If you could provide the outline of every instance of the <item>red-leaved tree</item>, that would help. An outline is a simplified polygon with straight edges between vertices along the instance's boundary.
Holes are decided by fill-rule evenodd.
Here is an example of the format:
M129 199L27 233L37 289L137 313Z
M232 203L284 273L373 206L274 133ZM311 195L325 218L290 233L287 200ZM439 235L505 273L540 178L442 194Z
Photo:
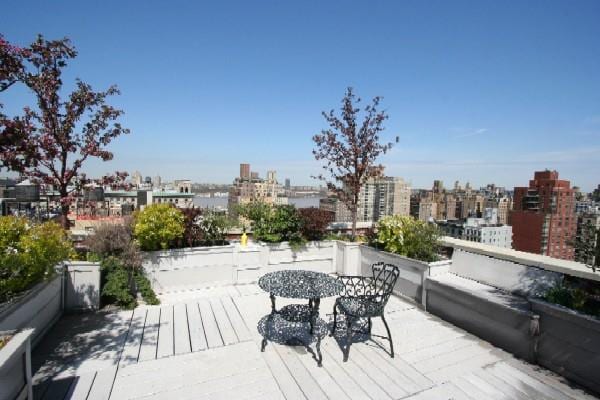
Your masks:
M104 161L112 160L113 154L106 149L113 139L130 132L117 122L123 111L107 104L107 98L120 93L115 85L104 91L94 91L90 85L77 78L75 88L70 94L63 96L62 72L67 65L67 61L76 57L77 53L68 38L48 41L40 34L32 44L24 48L12 45L0 36L0 93L17 84L22 84L32 92L36 100L36 107L25 107L22 115L10 118L0 114L0 148L1 166L20 173L36 182L53 186L60 194L63 227L68 228L69 224L67 216L69 207L79 189L81 168L85 161L91 158L99 158Z
M357 120L361 111L356 105L360 103L361 99L356 97L351 87L348 87L342 101L341 116L336 116L333 110L321 113L327 121L329 128L312 137L316 145L313 151L316 160L326 162L322 167L325 172L316 177L325 182L327 186L349 210L352 216L352 236L355 237L360 190L368 179L380 175L384 167L375 164L378 157L392 148L392 143L384 144L380 142L380 134L384 129L383 123L388 117L385 111L377 110L382 97L375 97L370 104L364 108L364 118L360 126Z

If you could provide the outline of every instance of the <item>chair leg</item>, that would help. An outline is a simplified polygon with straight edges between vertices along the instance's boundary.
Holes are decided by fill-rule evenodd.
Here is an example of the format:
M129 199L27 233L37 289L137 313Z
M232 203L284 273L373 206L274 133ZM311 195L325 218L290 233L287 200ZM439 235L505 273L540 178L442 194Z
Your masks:
M381 317L386 329L388 337L390 343L390 347L391 351L390 352L391 358L394 358L394 351L392 338L390 330L386 320L385 319L384 315L382 313Z
M346 314L346 345L344 349L343 360L345 362L347 362L349 355L350 348L352 341L352 329L353 321L348 314L347 316Z
M334 304L333 311L333 324L330 332L330 336L333 336L335 332L337 324L337 309L336 304Z

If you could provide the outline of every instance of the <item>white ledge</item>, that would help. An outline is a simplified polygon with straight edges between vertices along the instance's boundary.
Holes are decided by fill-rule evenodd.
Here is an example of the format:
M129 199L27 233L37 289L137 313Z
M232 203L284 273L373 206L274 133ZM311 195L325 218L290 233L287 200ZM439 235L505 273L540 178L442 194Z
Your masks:
M465 251L480 254L529 266L537 267L543 269L577 277L596 281L600 281L600 273L594 273L592 269L584 264L578 262L559 259L547 256L524 252L480 243L457 239L450 237L443 237L440 241L443 246L451 247Z

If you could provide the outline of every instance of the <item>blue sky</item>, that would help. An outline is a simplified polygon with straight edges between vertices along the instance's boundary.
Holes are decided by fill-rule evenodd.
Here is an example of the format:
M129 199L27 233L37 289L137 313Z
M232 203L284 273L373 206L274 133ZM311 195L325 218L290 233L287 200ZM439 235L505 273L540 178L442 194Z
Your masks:
M230 182L239 170L238 163L247 161L263 176L267 169L276 169L281 180L289 176L294 184L310 184L319 167L312 157L312 135L325 127L320 111L338 107L345 88L351 85L364 100L380 94L389 115L385 136L400 136L400 143L382 159L389 175L402 176L416 187L430 187L433 179L443 179L449 187L455 180L468 181L477 186L492 182L509 187L527 184L535 169L556 168L564 178L588 191L600 183L600 1L295 1L224 1L216 2L168 1L4 1L0 18L0 30L11 43L28 44L39 31L49 38L70 37L80 54L68 67L67 82L78 76L100 90L115 82L123 94L112 102L125 110L124 123L133 133L114 142L115 159L109 163L92 162L85 168L93 175L115 170L140 171L145 175L161 174L165 179L186 178L204 182ZM9 114L31 101L23 90L13 90L0 96Z

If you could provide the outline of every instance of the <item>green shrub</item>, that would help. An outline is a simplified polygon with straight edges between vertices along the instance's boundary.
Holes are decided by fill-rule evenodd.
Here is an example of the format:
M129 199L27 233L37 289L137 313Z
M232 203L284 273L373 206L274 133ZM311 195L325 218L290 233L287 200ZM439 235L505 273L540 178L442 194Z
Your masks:
M147 304L155 305L160 303L153 290L148 279L140 269L133 269L128 267L121 259L111 256L102 260L101 265L104 278L103 281L102 296L103 304L114 304L126 309L130 309L135 307L137 303L136 298L138 290Z
M289 242L292 247L299 247L306 242L301 234L302 222L302 217L293 205L285 205L273 206L263 203L255 202L249 203L239 208L239 214L250 220L252 228L253 236L256 240L272 243L277 243L285 241Z
M411 217L395 215L382 218L377 224L375 238L372 244L378 248L407 257L427 262L435 261L439 259L438 253L440 232L436 225L417 220Z
M175 242L183 237L184 229L184 218L182 212L168 204L154 204L148 206L142 211L136 215L134 227L134 235L143 250L149 251L170 248Z
M0 218L0 303L8 300L13 296L54 275L56 265L60 262L69 259L74 252L71 243L68 239L64 230L57 224L53 222L48 222L41 224L35 224L22 217L6 216Z
M145 302L150 305L156 305L160 304L160 302L152 288L150 282L145 275L141 273L137 273L134 277L138 291L140 292Z
M227 232L233 225L229 218L224 215L212 212L208 212L200 218L199 225L200 235L202 239L202 244L211 246L214 245L220 245L227 244Z
M554 304L560 305L583 313L595 316L600 316L600 306L584 289L577 287L573 287L569 284L561 283L549 289L542 297L544 300Z

